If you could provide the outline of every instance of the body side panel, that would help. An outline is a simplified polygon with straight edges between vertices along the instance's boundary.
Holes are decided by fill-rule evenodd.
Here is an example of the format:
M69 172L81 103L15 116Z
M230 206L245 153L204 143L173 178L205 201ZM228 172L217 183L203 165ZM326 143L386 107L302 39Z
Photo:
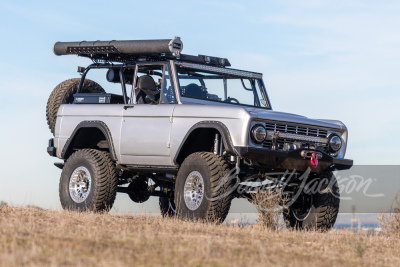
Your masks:
M61 158L61 154L65 145L78 125L83 121L101 121L106 124L112 136L113 145L115 149L115 153L117 157L117 163L120 159L119 156L120 152L119 149L122 115L123 105L119 104L65 104L60 107L57 117L57 121L56 128L59 128L58 132L56 131L55 139L58 141L55 143L57 150L57 157Z
M192 127L201 122L209 124L216 122L223 124L228 129L233 146L240 146L245 145L246 140L243 140L242 135L243 118L248 114L244 108L240 107L212 106L189 104L185 104L183 105L177 105L174 111L171 135L171 158L174 159L179 150L181 144L189 133Z

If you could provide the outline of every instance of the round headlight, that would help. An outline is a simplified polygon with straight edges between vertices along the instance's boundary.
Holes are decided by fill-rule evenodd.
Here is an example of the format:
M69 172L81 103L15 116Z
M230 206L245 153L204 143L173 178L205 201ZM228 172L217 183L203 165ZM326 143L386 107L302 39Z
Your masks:
M329 141L329 146L332 152L336 152L340 150L342 143L342 141L340 137L336 135L335 135L331 137Z
M259 125L255 125L252 129L251 131L251 135L252 139L255 143L262 143L265 139L267 135L267 131L266 130L263 126Z

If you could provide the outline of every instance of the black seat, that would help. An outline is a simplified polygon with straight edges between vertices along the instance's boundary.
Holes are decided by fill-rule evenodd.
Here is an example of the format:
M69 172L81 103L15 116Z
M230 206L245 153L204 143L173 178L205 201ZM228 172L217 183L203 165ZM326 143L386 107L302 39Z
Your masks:
M137 87L135 91L136 95L136 102L139 104L146 104L146 103L145 99L146 95L152 95L156 98L155 99L157 103L159 100L160 94L156 87L155 81L154 80L151 76L147 75L142 75L144 76L139 77L137 83Z
M202 90L201 86L198 85L194 83L191 83L185 87L185 91L184 95L186 96L198 98L204 98L203 94L203 90Z

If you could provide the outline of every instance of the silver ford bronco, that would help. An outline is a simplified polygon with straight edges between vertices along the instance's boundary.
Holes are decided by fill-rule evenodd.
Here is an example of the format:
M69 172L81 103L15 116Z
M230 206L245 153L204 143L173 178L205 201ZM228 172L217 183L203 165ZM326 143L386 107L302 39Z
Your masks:
M140 203L148 200L150 196L158 196L162 215L201 220L224 221L229 211L232 199L238 197L251 199L254 192L269 191L279 192L283 216L288 227L297 229L312 228L329 230L335 222L339 208L339 189L332 171L349 169L354 162L345 158L348 134L346 126L340 121L310 119L302 116L273 111L265 87L261 73L232 69L228 59L201 55L196 56L181 54L183 44L179 36L167 40L56 42L53 52L57 55L76 55L89 58L94 63L86 67L77 67L81 77L67 80L59 84L52 92L48 100L46 114L49 127L54 136L49 142L47 150L50 155L64 160L54 164L62 170L59 187L62 208L73 210L107 211L112 207L117 192L127 193L134 202ZM89 73L101 73L105 81L102 85L87 78ZM319 183L313 190L309 189L313 181Z

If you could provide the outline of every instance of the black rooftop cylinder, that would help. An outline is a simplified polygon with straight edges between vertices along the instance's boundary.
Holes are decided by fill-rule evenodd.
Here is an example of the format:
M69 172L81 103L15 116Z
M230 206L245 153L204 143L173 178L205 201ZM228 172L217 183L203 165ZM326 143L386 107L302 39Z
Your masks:
M171 53L176 54L181 52L183 48L183 44L179 37L175 37L172 39L148 40L105 41L93 41L71 42L56 42L53 49L55 55L88 54L142 54L165 53Z

